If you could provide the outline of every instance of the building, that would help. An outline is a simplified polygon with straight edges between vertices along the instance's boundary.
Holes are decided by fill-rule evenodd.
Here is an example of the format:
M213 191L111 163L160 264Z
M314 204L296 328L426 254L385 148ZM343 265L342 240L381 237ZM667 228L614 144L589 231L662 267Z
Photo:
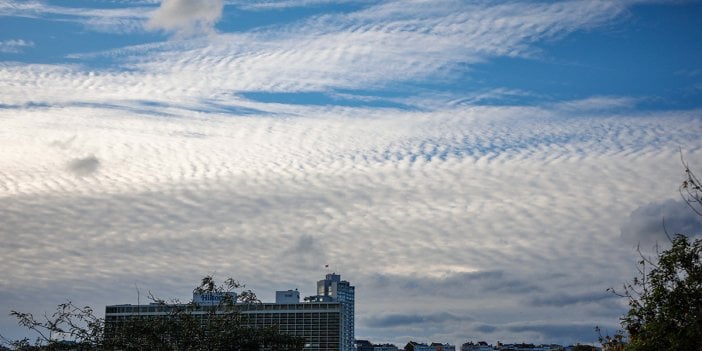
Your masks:
M295 290L288 290L286 291L276 291L276 301L275 299L276 304L292 304L299 303L300 301L300 296L299 291Z
M555 344L541 345L537 345L524 343L514 344L503 344L498 342L497 350L508 351L562 351L564 350L563 346Z
M420 343L411 341L406 344L404 351L456 351L455 345L437 343L433 343L429 345L424 343Z
M306 298L305 301L310 302L338 302L343 310L342 317L342 339L341 341L343 350L354 350L355 334L355 287L350 285L349 281L341 280L341 276L335 273L326 274L326 278L317 282L317 294Z
M399 351L396 345L386 343L384 344L374 344L367 340L356 340L355 343L356 347L356 351Z
M396 345L392 344L386 344L388 343L384 344L374 344L373 349L373 351L399 351L398 347Z
M355 345L356 351L374 351L373 345L370 341L366 340L355 340Z
M464 343L461 347L461 351L491 351L495 349L485 341L480 341L476 343L470 342L468 342Z
M240 312L246 325L253 327L264 327L277 326L281 333L303 337L305 341L305 350L314 351L354 351L354 294L354 288L346 281L341 281L338 274L328 274L325 279L317 283L330 287L313 298L306 298L304 302L300 302L298 290L276 291L276 303L235 304L235 308ZM188 313L205 317L212 306L218 306L223 299L228 298L235 300L235 295L215 294L200 294L194 293L193 297L196 307L185 304L114 305L106 306L105 315L106 326L135 317L158 318L168 316L177 309L188 308Z

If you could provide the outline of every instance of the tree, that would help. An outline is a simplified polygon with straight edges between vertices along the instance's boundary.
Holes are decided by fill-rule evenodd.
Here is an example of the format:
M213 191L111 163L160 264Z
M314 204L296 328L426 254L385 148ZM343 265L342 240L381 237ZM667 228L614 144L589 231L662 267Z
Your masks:
M5 342L17 350L92 350L103 343L104 321L94 315L93 309L88 306L80 307L75 305L70 301L58 305L55 312L50 315L44 314L41 319L37 319L32 314L11 311L11 315L17 318L18 324L36 333L37 337L33 343L27 338L19 340Z
M245 319L239 312L236 304L247 304L260 303L252 291L243 289L244 285L233 279L227 279L223 285L217 285L211 276L206 276L193 291L198 294L211 294L221 297L217 304L204 306L193 302L184 304L176 300L166 301L150 295L152 306L160 306L167 314L156 316L136 316L118 321L106 321L95 316L89 307L79 308L69 302L59 305L56 312L41 319L37 319L31 314L12 311L12 315L18 318L18 323L37 333L37 339L33 344L27 339L9 342L9 346L17 350L216 350L302 350L305 339L280 333L276 327L256 328L247 326Z
M693 240L682 234L677 234L671 238L671 248L661 252L657 250L657 257L652 260L639 252L641 258L638 263L640 277L636 277L633 281L625 284L621 293L615 293L628 299L629 312L620 320L629 337L629 343L625 349L634 351L663 350L688 351L702 351L702 238ZM702 216L702 184L683 160L686 178L680 187L681 195L695 213ZM604 338L607 343L613 340L621 341L621 335Z
M673 238L671 249L659 253L657 263L644 259L638 261L643 271L651 267L649 272L625 287L625 291L629 300L629 312L621 319L630 339L629 350L702 350L702 240L698 239L692 242L684 235L678 234Z
M685 170L685 179L679 188L679 191L682 197L694 213L702 217L702 183L690 169L688 164L681 157L681 161Z

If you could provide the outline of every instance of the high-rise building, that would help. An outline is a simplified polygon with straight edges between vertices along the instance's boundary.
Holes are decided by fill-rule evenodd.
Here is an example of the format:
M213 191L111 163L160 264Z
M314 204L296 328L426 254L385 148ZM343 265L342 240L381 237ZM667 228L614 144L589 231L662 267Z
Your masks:
M325 279L317 281L317 295L305 298L306 301L325 302L337 302L341 304L342 314L342 350L346 351L350 351L354 350L355 334L354 336L355 326L355 287L351 285L348 281L342 280L340 275L335 273L331 273L326 275Z

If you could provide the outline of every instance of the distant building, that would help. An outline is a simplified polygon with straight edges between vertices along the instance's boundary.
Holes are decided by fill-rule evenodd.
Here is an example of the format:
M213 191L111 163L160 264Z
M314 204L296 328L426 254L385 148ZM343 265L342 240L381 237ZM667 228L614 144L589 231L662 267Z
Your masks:
M464 343L461 347L461 351L490 351L494 350L493 346L484 341L480 341L476 343L470 342L468 342Z
M398 347L396 345L392 344L374 344L373 349L373 351L399 351Z
M355 340L355 345L356 351L374 351L373 345L370 341L366 340Z
M433 350L438 351L456 351L456 349L455 345L451 345L447 343L445 344L437 343L433 343L429 346L433 347Z
M436 343L432 343L430 346L424 343L420 343L412 341L410 341L404 348L405 351L456 351L455 345Z
M327 287L318 295L300 302L298 290L276 291L276 303L239 304L235 306L245 318L243 319L245 324L252 327L264 327L277 326L281 333L303 337L306 343L304 350L309 351L354 351L354 287L346 281L341 281L338 274L328 274L325 279L317 283ZM199 294L193 293L193 300L197 305L197 308L186 304L112 305L106 306L105 315L106 331L111 326L135 317L160 318L169 316L173 311L186 308L190 314L207 317L208 307L217 306L225 298L237 299L235 294Z
M367 340L356 340L355 345L356 343L356 351L399 351L395 345L391 344L374 344Z
M499 342L495 348L496 350L507 351L562 351L564 350L563 346L555 344L541 345L537 345L524 343L514 344L503 344Z
M387 343L383 344L374 344L367 340L355 340L356 351L399 351L396 345Z

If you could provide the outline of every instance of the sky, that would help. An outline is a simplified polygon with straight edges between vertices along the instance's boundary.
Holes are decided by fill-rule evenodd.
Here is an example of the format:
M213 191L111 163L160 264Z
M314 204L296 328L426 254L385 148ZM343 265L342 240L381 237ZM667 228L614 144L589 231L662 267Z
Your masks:
M232 277L246 283L264 301L273 301L275 290L300 289L303 296L314 294L315 282L332 270L356 286L356 337L378 343L496 341L570 344L596 342L595 326L614 332L627 302L606 291L636 276L637 244L645 254L666 242L665 232L702 234L702 221L686 209L677 190L684 177L680 156L702 174L702 1L530 1L132 0L0 0L0 334L9 339L30 335L8 315L11 310L41 314L68 300L104 312L104 305L141 302L146 294L187 300L202 276Z

